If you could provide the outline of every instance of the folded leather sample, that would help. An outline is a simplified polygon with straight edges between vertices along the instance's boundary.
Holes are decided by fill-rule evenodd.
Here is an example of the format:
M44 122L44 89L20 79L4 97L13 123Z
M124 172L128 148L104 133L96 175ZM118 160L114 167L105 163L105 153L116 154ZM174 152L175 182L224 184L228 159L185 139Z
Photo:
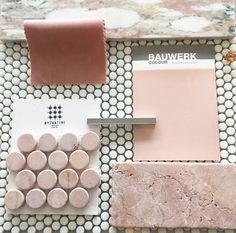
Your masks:
M25 32L29 48L31 64L31 81L33 85L62 84L96 84L105 83L106 79L106 62L105 39L104 20L96 19L90 19L88 20L64 21L34 20L26 20L24 23Z

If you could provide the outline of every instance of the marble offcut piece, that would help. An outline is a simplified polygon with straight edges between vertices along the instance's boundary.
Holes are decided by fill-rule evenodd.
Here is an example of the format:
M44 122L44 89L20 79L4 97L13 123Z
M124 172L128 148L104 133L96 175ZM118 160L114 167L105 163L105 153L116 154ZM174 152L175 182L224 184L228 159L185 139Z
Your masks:
M141 38L178 38L183 37L192 38L213 37L211 38L222 37L233 37L234 33L234 0L196 0L192 1L186 0L140 0L124 1L126 0L114 1L110 0L104 1L78 0L40 0L36 1L30 0L19 0L15 1L9 0L2 0L0 10L0 39L24 39L23 22L26 19L66 19L103 18L105 21L108 39Z
M182 228L182 227L193 228L228 229L236 229L236 164L206 163L163 163L145 162L143 163L118 163L113 165L112 204L112 225L116 227L153 227Z

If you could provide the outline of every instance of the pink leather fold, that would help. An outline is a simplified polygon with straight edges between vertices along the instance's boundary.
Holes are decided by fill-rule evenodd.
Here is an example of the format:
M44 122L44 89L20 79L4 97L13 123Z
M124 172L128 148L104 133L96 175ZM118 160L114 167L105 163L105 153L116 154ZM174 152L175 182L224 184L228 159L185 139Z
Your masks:
M24 23L24 28L29 48L31 65L31 83L34 85L61 84L98 84L106 82L106 55L104 23L102 19L90 19L86 20L63 21L41 20L26 20Z

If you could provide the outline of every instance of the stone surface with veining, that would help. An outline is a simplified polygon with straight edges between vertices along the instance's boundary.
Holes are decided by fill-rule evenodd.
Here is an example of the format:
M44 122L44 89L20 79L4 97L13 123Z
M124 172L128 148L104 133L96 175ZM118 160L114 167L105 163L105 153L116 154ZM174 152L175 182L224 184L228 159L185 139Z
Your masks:
M209 37L213 38L218 37L232 37L234 34L234 0L204 0L206 1L196 0L193 1L189 0L144 0L120 1L108 0L104 1L86 0L40 0L36 1L30 0L2 0L0 8L0 39L21 39L25 38L23 28L23 20L28 19L58 19L62 20L66 19L101 18L105 20L108 38L114 39L135 38L173 38L188 37L192 38Z
M113 166L112 203L112 225L118 227L158 227L177 228L181 227L194 228L211 228L236 229L236 164L202 163L118 163Z

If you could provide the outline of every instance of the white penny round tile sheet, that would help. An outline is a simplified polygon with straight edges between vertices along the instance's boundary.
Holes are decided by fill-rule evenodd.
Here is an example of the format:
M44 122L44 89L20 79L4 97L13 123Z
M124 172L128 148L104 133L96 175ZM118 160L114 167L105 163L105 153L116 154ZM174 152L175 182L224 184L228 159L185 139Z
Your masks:
M141 232L146 233L152 232L165 233L176 232L174 233L190 232L194 233L207 232L207 230L169 229L115 229L110 225L111 173L111 166L113 162L132 161L133 156L132 127L128 126L118 126L102 127L101 130L102 141L100 163L101 167L101 177L99 209L100 214L96 216L54 215L20 215L14 216L6 213L4 205L4 198L7 186L7 173L5 160L11 143L11 129L12 105L13 101L19 98L30 99L45 99L54 98L63 99L67 98L72 99L77 99L81 98L90 99L102 99L101 109L102 107L101 117L132 117L132 59L131 54L133 45L187 44L215 44L216 76L219 120L221 155L221 163L236 163L236 130L235 122L236 120L236 61L230 64L223 59L228 51L236 52L236 39L231 40L192 40L177 41L173 40L167 41L143 41L107 42L107 49L108 54L107 63L107 84L103 85L86 85L44 86L36 88L30 85L30 64L27 45L25 42L8 42L0 44L0 141L1 145L0 149L1 153L0 170L0 232L10 232L14 233L23 232L33 233L38 232L48 233L55 232L65 233L70 232L82 233L87 232L97 233L104 232L114 233L118 232L133 233ZM235 231L226 229L225 233L231 233ZM208 230L209 233L213 233L218 231L212 230Z

